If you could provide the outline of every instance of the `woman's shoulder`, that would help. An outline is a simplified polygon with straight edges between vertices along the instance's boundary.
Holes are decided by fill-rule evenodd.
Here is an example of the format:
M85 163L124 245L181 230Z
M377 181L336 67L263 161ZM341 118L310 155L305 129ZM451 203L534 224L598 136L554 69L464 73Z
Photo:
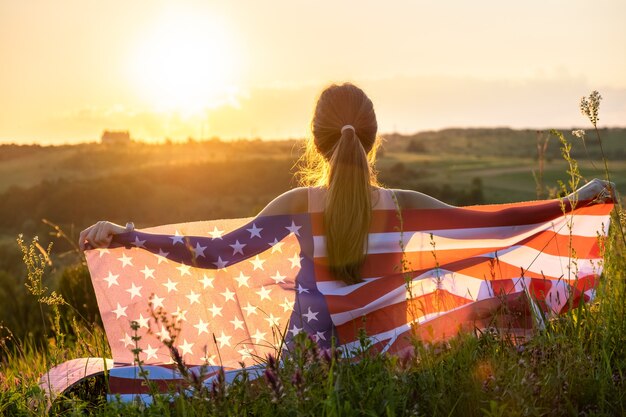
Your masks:
M259 213L260 216L281 215L306 213L308 210L308 199L309 187L298 187L285 192L274 199Z
M448 204L426 194L414 190L392 189L391 191L395 196L401 209L424 209L447 208L453 208L454 206Z

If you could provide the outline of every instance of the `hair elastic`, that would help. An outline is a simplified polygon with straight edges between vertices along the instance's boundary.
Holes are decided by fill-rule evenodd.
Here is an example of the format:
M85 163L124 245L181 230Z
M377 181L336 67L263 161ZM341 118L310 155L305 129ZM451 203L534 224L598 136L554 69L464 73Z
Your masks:
M355 128L351 125L344 125L341 130L341 134L342 133L347 129L352 129L355 133Z

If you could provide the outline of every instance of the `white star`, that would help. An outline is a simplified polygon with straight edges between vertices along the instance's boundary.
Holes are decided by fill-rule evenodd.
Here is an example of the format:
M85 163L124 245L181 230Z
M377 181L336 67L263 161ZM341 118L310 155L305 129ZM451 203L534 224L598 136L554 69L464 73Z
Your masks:
M271 327L272 326L279 326L279 317L274 317L273 314L269 314L271 315L264 320L268 321L268 325Z
M126 311L127 307L122 307L118 301L117 306L118 307L114 310L111 311L116 314L116 318L118 319L123 316L127 316L125 312L125 309Z
M98 249L94 249L98 252L100 258L105 254L110 254L110 251L106 248L96 248Z
M309 293L309 289L302 287L299 283L298 285L298 290L297 288L298 294L306 293Z
M118 341L123 342L125 347L134 345L133 344L133 341L131 337L128 333L125 333L124 337Z
M272 280L274 280L276 284L283 283L285 283L285 280L286 276L281 275L277 269L275 276L270 276Z
M307 322L314 320L318 321L317 314L318 316L319 312L314 312L312 311L310 305L308 308L308 312L302 316L307 318Z
M182 351L181 356L183 356L186 354L192 355L192 349L191 349L194 344L195 343L188 343L185 338L184 341L185 342L177 347Z
M183 310L179 307L181 306L177 306L177 311L172 313L171 315L174 317L176 317L176 321L186 321L186 318L187 310Z
M217 266L215 267L218 269L224 269L225 267L228 263L227 261L223 261L220 256L218 256L218 260L215 262L212 263Z
M289 330L290 333L292 333L292 336L295 336L300 333L303 329L304 328L299 328L294 324L292 328L292 329Z
M237 352L241 355L241 359L242 361L248 358L252 358L251 353L253 353L253 351L248 348L247 345L244 344L242 349L238 350Z
M168 282L163 284L162 285L166 287L168 289L168 293L173 291L177 291L176 285L179 283L171 281L170 277L169 279L168 277Z
M209 333L208 330L208 322L203 322L202 318L201 320L200 318L199 321L196 325L192 326L195 327L198 331L198 335L202 334L204 332Z
M191 249L194 253L194 259L198 258L199 257L205 257L204 251L208 248L205 246L201 246L198 241L196 244L196 247Z
M247 244L240 244L238 240L234 243L236 244L228 245L233 248L233 255L239 253L243 255L243 247L247 246L245 245Z
M229 322L233 324L235 330L238 329L244 329L243 325L244 323L244 321L238 319L238 317L235 317L234 320L233 320Z
M248 303L246 307L242 307L242 310L246 310L246 315L249 316L252 314L257 314L257 308L256 306L252 306L248 301Z
M203 288L205 289L208 287L214 288L213 287L213 282L214 278L212 277L210 278L205 275L207 274L203 274L203 279L199 281L203 284Z
M155 335L162 341L167 341L171 340L170 334L168 330L162 324L161 329L161 331L160 332L156 332Z
M148 344L148 346L145 350L144 348L144 352L146 355L146 360L148 360L152 357L156 359L157 359L157 355L156 354L158 350L158 348L152 348L150 344Z
M160 264L163 262L169 263L167 259L167 257L169 254L169 252L164 252L160 247L159 249L159 253L154 255L157 256L158 264Z
M103 279L108 282L108 288L110 288L113 284L118 285L117 278L118 280L119 275L113 275L109 270L109 276Z
M150 300L154 309L155 309L159 307L163 308L164 306L163 304L164 298L158 297L155 293Z
M220 344L220 348L222 348L225 346L223 345L230 346L230 342L231 336L227 336L222 330L220 337L216 338L219 342Z
M176 243L180 243L184 245L183 236L181 236L177 229L175 232L175 236L170 236L169 238L173 240L172 245L175 245Z
M257 344L264 340L266 333L262 332L260 332L260 329L257 329L256 333L253 335L250 336L255 339L255 341Z
M139 240L139 239L136 235L134 242L132 242L132 246L133 245L138 248L142 248L146 249L145 245L146 240Z
M283 308L284 312L288 311L292 309L292 304L285 296L284 301L280 306Z
M245 229L251 234L250 238L257 237L261 238L260 232L264 229L262 228L257 228L254 222L251 229Z
M230 291L229 287L225 289L227 290L221 293L220 294L225 297L225 301L223 302L226 302L230 300L235 301L234 295L235 297L235 292Z
M322 340L326 340L325 335L324 337L325 332L319 332L319 331L315 333L317 334L312 337L314 337L316 342L317 342L321 339Z
M147 264L141 272L144 274L144 279L146 279L150 278L155 279L154 274L155 270L153 269L148 268L147 266Z
M256 292L259 296L261 301L265 299L271 300L271 298L269 296L271 289L265 289L265 287L263 285L260 290Z
M200 295L199 293L195 293L192 289L189 294L185 296L189 299L191 305L195 303L199 303L199 299Z
M288 259L291 263L291 268L297 267L300 268L301 266L301 260L304 258L301 258L296 252L293 257Z
M222 236L224 232L224 230L218 230L217 226L216 228L215 226L214 229L211 233L210 231L209 234L213 240L216 239L222 239Z
M205 356L204 356L200 358L205 364L212 365L216 365L215 361L216 355L211 355L209 356L205 351Z
M133 266L132 261L132 257L127 257L125 253L123 253L121 258L116 258L122 262L122 267L124 267L128 265Z
M135 321L139 326L141 328L146 327L144 328L149 328L149 318L144 318L142 314L140 314L139 319L138 317Z
M279 242L275 237L274 241L269 243L269 244L272 248L271 253L275 253L276 252L282 253L282 244L283 246L284 242Z
M294 221L292 220L292 225L285 228L292 234L295 234L296 236L300 236L298 230L303 226L296 226Z
M213 318L214 318L219 315L220 316L222 316L221 310L224 308L220 307L217 306L213 303L212 307L207 310L211 311Z
M191 266L187 265L185 265L184 263L179 266L175 268L180 271L181 277L185 275L189 275L191 276L190 270Z
M263 266L263 262L264 264L265 260L260 259L258 255L256 255L255 259L250 261L254 267L253 270L255 270L259 269L264 270Z
M238 287L240 288L243 286L249 287L248 282L248 281L250 277L249 276L245 276L241 270L239 276L235 278L235 281L237 281L239 285Z
M132 284L131 288L125 290L130 293L131 297L131 301L135 296L137 296L141 298L141 294L140 291L142 287L141 286L137 287L134 283L130 283Z

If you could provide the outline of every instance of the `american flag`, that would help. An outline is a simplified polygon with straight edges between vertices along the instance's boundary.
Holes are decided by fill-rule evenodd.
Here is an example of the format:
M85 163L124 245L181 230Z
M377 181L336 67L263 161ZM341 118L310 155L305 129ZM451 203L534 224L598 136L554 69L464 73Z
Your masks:
M377 210L373 213L361 283L351 285L335 280L327 267L322 213L314 213L169 225L116 235L110 248L86 251L88 265L115 365L110 377L111 391L124 395L145 394L132 350L138 348L138 357L150 371L150 378L166 382L183 378L173 369L169 342L193 373L208 365L207 382L222 367L233 377L242 366L253 370L268 353L274 354L289 346L294 336L305 331L323 347L329 347L333 339L348 355L364 330L379 352L398 353L411 348L414 337L429 342L448 339L462 330L500 328L518 335L535 328L540 317L563 312L582 301L592 300L602 270L601 241L607 232L612 204L580 200L573 208L567 200L544 201L430 210ZM155 311L164 312L176 328L175 333L155 317Z

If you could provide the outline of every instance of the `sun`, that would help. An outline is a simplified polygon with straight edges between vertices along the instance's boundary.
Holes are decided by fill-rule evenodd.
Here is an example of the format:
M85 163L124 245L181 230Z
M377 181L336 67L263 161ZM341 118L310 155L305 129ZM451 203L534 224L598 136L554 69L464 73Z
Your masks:
M143 99L149 103L155 110L168 112L175 111L188 116L199 114L205 110L232 101L237 92L236 84L239 67L233 43L228 31L220 22L198 13L187 11L168 11L148 32L141 35L141 39L134 48L131 59L132 82Z

